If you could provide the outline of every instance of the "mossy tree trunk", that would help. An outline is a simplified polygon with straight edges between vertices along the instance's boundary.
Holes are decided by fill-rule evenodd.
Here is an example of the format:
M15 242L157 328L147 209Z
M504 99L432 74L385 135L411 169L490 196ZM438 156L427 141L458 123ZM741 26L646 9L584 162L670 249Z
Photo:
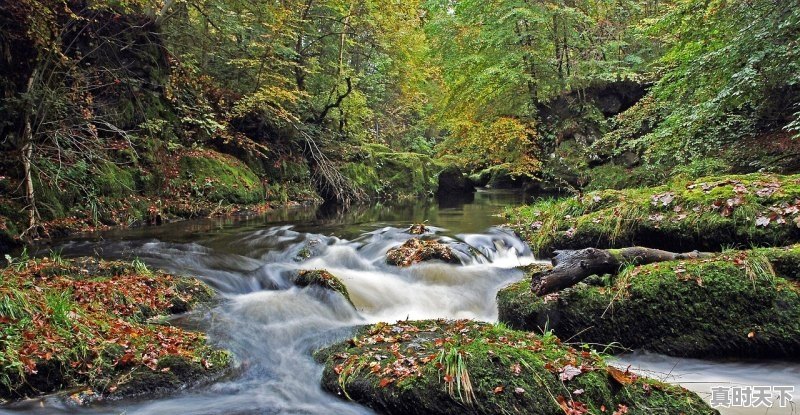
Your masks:
M607 249L587 248L579 250L568 250L556 251L552 260L553 268L542 272L534 276L531 289L535 294L542 296L556 292L572 286L592 275L615 274L626 264L637 265L643 265L657 262L706 257L712 254L695 251L684 253L675 253L667 251L642 247L631 247L618 249Z

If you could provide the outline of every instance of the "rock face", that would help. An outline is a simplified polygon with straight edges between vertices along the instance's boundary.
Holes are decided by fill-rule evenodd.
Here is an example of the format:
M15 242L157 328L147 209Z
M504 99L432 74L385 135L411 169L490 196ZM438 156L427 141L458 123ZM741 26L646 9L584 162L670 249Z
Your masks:
M434 241L412 238L400 246L389 250L386 255L388 264L402 267L406 267L421 262L433 260L440 260L449 263L459 264L460 261L451 248L444 244Z
M602 355L590 349L578 350L563 344L553 335L540 336L535 334L511 330L491 324L468 321L430 320L389 324L382 323L359 329L352 339L315 353L317 360L324 363L322 385L324 389L367 406L383 414L545 414L552 415L617 413L636 414L717 414L700 397L682 388L639 377L627 372L607 366Z
M438 177L438 182L437 197L441 198L451 196L462 196L473 192L475 188L471 180L457 167L451 166L441 172Z
M618 343L627 348L640 348L675 356L704 357L793 357L800 354L800 288L796 280L800 267L800 246L785 248L767 248L736 252L727 252L710 258L665 262L629 268L616 276L591 277L584 283L550 296L538 297L531 292L530 278L512 285L498 292L499 320L514 328L537 331L545 327L552 330L559 336L581 342L604 344Z

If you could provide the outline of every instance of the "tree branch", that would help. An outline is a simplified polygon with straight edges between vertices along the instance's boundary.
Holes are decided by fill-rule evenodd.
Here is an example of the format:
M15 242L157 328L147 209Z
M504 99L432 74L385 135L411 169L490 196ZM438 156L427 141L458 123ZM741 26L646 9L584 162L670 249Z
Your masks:
M347 86L346 93L338 95L337 99L333 103L329 103L321 112L318 117L316 117L315 123L319 124L322 123L331 109L339 107L343 101L352 91L352 82L350 77L346 77L345 80Z

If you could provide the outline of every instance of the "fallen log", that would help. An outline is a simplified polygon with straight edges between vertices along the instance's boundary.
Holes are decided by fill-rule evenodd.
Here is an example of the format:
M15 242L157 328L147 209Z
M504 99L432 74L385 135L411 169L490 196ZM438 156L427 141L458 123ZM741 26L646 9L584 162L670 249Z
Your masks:
M551 260L553 268L534 275L531 288L536 295L542 296L556 292L572 286L592 275L615 274L626 264L643 265L666 261L709 257L714 254L695 251L684 253L678 253L642 247L630 247L618 249L607 249L587 248L579 250L567 250L555 251L555 255Z

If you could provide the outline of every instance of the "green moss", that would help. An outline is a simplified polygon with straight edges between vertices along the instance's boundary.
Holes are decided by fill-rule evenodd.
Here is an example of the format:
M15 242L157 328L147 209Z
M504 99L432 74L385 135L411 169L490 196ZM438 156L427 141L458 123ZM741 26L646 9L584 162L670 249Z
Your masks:
M552 329L560 336L594 344L618 344L630 348L641 348L669 355L703 357L715 356L790 357L800 353L800 291L797 284L783 277L795 278L797 254L796 247L788 250L771 249L739 252L731 251L710 259L668 262L630 268L614 278L602 280L601 286L579 285L561 292L554 297L539 298L531 293L529 279L501 290L498 294L500 320L516 328L529 330Z
M735 244L782 245L800 240L800 230L794 220L799 220L797 200L800 196L800 175L788 176L750 174L752 175L709 177L692 181L677 179L664 186L636 189L595 191L578 197L556 200L542 200L533 205L507 211L509 220L516 231L530 243L535 255L548 255L557 249L572 249L590 246L602 248L639 245L676 250L684 249L715 250Z
M111 162L105 162L97 168L97 172L93 179L96 187L95 190L100 195L111 197L123 197L136 193L136 183L133 170L125 169Z
M617 164L609 163L590 169L583 174L590 179L584 189L590 191L610 189L614 189L618 190L653 185L664 181L656 172L652 171L652 166L647 166L627 167Z
M337 292L343 296L352 304L347 288L339 279L330 273L324 270L300 270L294 279L294 284L301 287L315 286L330 290Z
M179 161L180 169L180 176L176 185L183 191L189 192L191 196L213 202L221 202L245 204L256 203L264 199L264 192L259 179L251 170L240 161L230 156L207 150L203 152L184 155Z
M393 152L385 146L372 144L361 147L358 160L349 162L342 166L341 172L371 196L398 199L418 198L432 196L438 186L438 174L446 167L427 156L422 154L406 152Z
M37 209L44 220L50 220L65 217L69 207L78 201L77 190L69 186L57 187L51 184L42 183L38 178L34 178L34 190L37 200Z
M796 281L800 281L800 245L793 245L788 247L776 248L761 248L753 250L755 253L764 257L768 260L776 274L783 278Z
M585 408L591 413L600 413L603 407L610 412L625 404L635 414L666 413L715 414L697 395L679 388L643 379L633 379L622 373L627 384L617 383L607 368L604 356L588 348L578 350L563 344L554 336L514 331L503 326L467 321L405 321L391 325L383 323L359 329L351 340L316 353L317 360L325 363L322 382L324 388L386 414L420 413L437 414L492 414L509 413L561 415L566 411L559 404ZM574 376L560 375L575 369ZM577 389L584 389L581 395L571 394Z

